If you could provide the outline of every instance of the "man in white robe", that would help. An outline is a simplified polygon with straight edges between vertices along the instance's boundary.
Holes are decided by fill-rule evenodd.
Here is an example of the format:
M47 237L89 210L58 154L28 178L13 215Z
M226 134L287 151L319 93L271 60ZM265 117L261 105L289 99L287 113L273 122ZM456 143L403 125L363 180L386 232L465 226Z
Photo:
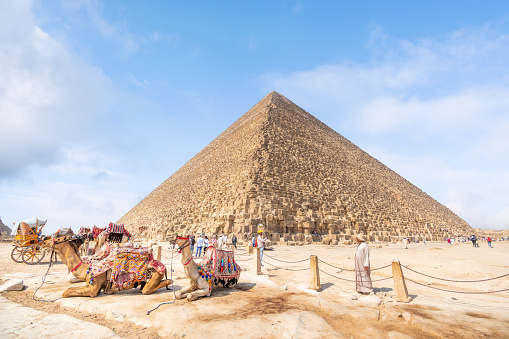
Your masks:
M370 279L370 275L369 247L365 242L365 236L362 234L360 234L355 237L359 245L358 245L355 256L355 262L356 284L356 291L365 294L373 292L371 277Z

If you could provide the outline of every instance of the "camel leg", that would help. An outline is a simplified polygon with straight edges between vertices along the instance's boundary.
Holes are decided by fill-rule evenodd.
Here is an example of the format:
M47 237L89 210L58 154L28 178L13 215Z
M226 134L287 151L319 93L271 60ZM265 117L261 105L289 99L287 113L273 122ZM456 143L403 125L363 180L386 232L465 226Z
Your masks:
M83 287L75 287L67 289L62 295L64 298L71 297L81 296L96 297L99 292L103 286L106 281L106 274L102 274L95 277L93 283L91 284L87 281L87 286ZM87 275L87 280L90 278Z
M144 294L150 294L156 291L157 289L165 287L171 284L173 282L169 279L163 280L162 281L163 275L155 271L150 279L145 285L142 290L143 295Z
M176 297L177 299L181 299L186 297L188 293L190 293L196 290L197 289L192 283L191 285L185 288L184 288L176 293Z
M190 301L194 300L200 297L206 296L210 296L211 292L211 291L208 286L206 288L195 290L197 291L192 292L187 295L187 300Z

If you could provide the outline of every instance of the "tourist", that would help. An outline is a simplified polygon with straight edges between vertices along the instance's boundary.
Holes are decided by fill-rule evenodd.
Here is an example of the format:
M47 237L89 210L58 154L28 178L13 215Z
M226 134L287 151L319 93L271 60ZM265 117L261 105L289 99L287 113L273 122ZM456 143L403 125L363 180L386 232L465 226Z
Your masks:
M216 235L214 235L212 236L211 245L216 248L217 248L217 240Z
M475 235L471 235L470 238L471 242L472 240L473 247L476 247L476 237Z
M205 236L204 239L204 256L205 254L207 249L209 245L209 240L207 236Z
M222 243L221 247L222 249L227 248L227 236L223 233L221 237L221 243Z
M487 240L489 248L491 248L491 244L492 240L489 236L487 239Z
M360 293L367 294L373 292L372 283L370 276L369 248L365 241L365 235L361 233L356 236L356 238L358 245L355 255L355 262L356 284L356 291Z
M404 248L407 249L408 249L408 240L405 236L405 238L403 238L402 243L404 244Z
M263 231L259 229L258 234L259 234L257 239L256 240L257 247L260 249L260 260L261 262L263 258L263 254L265 243L265 241L268 239L262 237ZM263 266L263 263L260 265Z
M232 243L236 250L237 249L237 245L236 247L237 241L237 236L236 238L235 234L233 234L232 239Z
M256 246L256 235L253 235L252 240L252 247L255 248Z
M201 256L202 248L203 248L204 240L201 234L200 234L197 240L196 245L196 252L195 256Z

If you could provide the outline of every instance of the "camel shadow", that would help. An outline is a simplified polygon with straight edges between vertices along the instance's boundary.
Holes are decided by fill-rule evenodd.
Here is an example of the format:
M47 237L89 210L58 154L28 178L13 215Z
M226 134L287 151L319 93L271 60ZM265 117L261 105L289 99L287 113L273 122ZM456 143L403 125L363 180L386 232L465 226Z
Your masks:
M221 287L219 287L213 291L210 297L210 298L214 298L226 296L230 295L233 293L241 292L250 290L256 286L256 284L254 283L239 283L234 286L229 288Z

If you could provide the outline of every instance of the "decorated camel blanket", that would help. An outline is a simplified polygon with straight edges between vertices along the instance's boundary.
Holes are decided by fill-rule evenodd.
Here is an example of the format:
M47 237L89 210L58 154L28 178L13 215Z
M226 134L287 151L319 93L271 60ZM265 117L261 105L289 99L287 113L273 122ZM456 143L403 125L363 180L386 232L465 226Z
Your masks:
M219 250L210 245L207 249L203 259L199 267L202 277L209 279L216 278L216 281L222 283L224 287L230 282L236 282L239 277L241 269L234 259L234 253L230 250Z
M91 282L93 281L93 277L97 276L111 269L111 276L110 281L113 287L117 287L120 291L129 285L136 282L143 282L149 279L149 268L154 268L159 274L164 274L165 270L165 266L160 262L154 259L152 254L147 247L136 248L133 244L115 245L105 243L101 249L93 256L87 259L86 262L89 266L88 273L91 273Z

